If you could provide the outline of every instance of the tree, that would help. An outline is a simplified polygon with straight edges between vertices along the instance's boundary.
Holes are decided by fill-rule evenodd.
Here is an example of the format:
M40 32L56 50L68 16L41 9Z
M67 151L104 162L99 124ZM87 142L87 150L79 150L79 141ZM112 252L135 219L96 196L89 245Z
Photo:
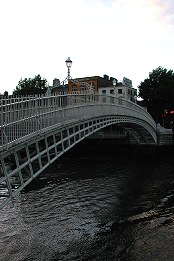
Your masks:
M168 69L161 67L157 67L159 68L155 69L150 73L149 74L149 78L145 79L138 87L139 91L139 95L143 100L142 104L146 107L148 111L152 116L156 122L159 122L160 116L160 115L164 113L165 110L174 110L174 72L171 70L166 70Z
M42 94L46 93L47 89L47 80L41 78L40 74L39 74L33 78L29 78L21 79L18 83L18 84L13 92L14 95L29 95Z

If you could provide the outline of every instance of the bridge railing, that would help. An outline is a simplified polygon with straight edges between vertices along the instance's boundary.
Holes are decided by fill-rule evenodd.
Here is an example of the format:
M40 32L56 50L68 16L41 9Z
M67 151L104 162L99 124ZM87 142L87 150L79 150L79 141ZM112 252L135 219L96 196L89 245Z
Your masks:
M32 135L41 134L44 129L49 128L55 125L65 123L71 120L75 120L87 117L97 116L103 114L108 113L107 108L106 110L107 105L117 106L117 110L119 113L119 108L125 108L125 110L134 110L135 114L137 113L141 115L146 118L148 114L145 109L132 102L112 96L101 95L97 94L86 94L72 94L49 96L21 97L1 100L0 115L0 149L5 148L7 149L9 145L23 138L24 139ZM148 119L151 125L155 124L149 114ZM114 112L112 113L117 113L114 106L113 108ZM95 107L91 105L96 105Z

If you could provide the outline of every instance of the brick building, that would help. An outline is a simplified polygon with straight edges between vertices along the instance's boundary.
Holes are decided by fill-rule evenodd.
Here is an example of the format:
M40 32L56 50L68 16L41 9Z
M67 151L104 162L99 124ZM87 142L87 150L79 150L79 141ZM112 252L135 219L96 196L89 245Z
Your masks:
M102 77L98 76L86 77L73 79L69 81L68 87L67 91L70 93L77 92L86 92L97 93L99 92L99 88L103 87L107 87L111 86L114 78L112 77L109 78L109 76L105 75Z

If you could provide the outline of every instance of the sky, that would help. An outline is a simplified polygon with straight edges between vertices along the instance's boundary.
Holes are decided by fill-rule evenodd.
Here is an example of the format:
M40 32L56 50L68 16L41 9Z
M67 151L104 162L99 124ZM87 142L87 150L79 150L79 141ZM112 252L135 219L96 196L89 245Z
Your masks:
M0 94L7 90L10 95L16 87L21 78L33 78L39 74L48 81L49 85L52 85L53 79L57 78L63 81L67 75L67 69L65 61L69 56L72 61L71 74L73 78L92 76L102 76L106 74L121 81L125 77L132 80L133 86L135 89L144 79L148 78L150 72L160 66L165 68L174 70L174 0L0 0Z

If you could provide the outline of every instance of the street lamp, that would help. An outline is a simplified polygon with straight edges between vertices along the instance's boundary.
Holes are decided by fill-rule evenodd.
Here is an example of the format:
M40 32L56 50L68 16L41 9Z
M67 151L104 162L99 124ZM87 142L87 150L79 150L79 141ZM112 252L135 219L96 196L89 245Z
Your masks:
M113 79L114 92L115 97L116 95L116 88L115 88L117 83L116 79Z
M46 84L47 89L46 94L47 96L51 96L51 91L48 81Z
M68 59L64 62L66 62L66 65L68 69L68 73L67 77L68 81L71 77L70 74L70 69L72 65L72 62L69 56Z

